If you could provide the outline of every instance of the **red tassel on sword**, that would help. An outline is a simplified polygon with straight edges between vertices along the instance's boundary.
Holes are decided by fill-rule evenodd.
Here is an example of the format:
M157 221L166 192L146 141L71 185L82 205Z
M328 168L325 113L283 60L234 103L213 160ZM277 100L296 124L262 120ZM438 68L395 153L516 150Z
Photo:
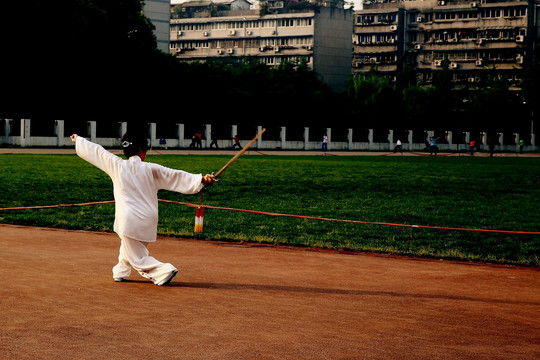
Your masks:
M200 233L203 231L204 213L204 207L198 207L196 210L195 223L194 233Z

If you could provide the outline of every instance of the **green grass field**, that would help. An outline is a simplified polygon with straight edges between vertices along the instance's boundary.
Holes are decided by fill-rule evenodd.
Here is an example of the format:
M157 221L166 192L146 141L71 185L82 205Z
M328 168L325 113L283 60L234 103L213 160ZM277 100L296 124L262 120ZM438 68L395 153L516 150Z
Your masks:
M540 195L540 159L520 157L394 157L372 156L360 157L284 156L243 156L222 175L221 181L204 192L204 204L217 206L329 218L431 226L540 232L538 202ZM241 241L378 252L418 256L540 266L540 236L423 229L333 222L272 216L208 209L205 213L204 233L193 234L195 209L177 204L160 203L159 234L229 241ZM112 183L106 174L74 155L0 155L0 207L47 205L113 200ZM32 210L8 210L0 212L0 222L6 223L90 230L113 231L114 204ZM231 156L201 155L149 155L146 160L196 173L218 171ZM160 198L198 204L200 195L185 195L164 191L159 193Z

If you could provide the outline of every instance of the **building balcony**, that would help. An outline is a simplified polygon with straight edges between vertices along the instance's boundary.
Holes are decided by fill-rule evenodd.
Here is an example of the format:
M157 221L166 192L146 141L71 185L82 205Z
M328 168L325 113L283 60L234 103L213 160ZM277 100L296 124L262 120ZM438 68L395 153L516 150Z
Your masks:
M265 46L256 47L250 46L242 47L236 46L219 48L215 47L171 48L171 53L182 59L203 59L209 57L234 56L306 56L313 55L313 47L309 45L303 46L271 45L267 45Z
M527 24L527 21L525 17L519 17L515 18L505 18L483 19L451 20L440 20L429 22L423 22L419 24L419 28L424 31L453 30L457 30L462 29L466 30L482 28L495 28L499 27L522 28L526 28Z
M374 66L376 67L378 72L387 73L393 72L397 72L397 66L395 65L382 64L370 63L356 63L353 69L353 72L356 73L366 72L368 71Z
M478 71L486 69L505 70L510 70L521 69L523 62L523 58L519 53L516 57L500 58L478 58L456 59L449 59L449 69L452 71ZM418 69L423 70L442 70L442 59L437 59L433 60L429 59L418 61Z
M421 49L427 51L458 51L484 49L501 49L522 48L524 44L523 38L518 37L516 38L500 38L464 39L432 40L425 43L421 44Z
M398 27L397 22L395 23L374 23L363 25L355 24L354 31L356 33L388 33L397 32Z
M171 43L177 40L195 40L218 39L251 38L288 37L292 37L313 36L314 31L313 27L303 27L289 28L276 27L272 28L250 28L228 29L191 30L186 30L170 32Z
M370 53L389 52L393 52L397 51L397 42L395 43L386 42L384 43L379 43L375 44L371 43L361 43L353 47L353 52L356 53Z

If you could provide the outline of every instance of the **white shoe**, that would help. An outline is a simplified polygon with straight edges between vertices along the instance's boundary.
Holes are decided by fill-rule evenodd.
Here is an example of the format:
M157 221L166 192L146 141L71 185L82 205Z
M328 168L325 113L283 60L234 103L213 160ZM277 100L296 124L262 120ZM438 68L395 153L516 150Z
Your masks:
M162 282L158 283L155 284L159 286L164 286L170 283L173 278L178 274L178 270L174 269Z

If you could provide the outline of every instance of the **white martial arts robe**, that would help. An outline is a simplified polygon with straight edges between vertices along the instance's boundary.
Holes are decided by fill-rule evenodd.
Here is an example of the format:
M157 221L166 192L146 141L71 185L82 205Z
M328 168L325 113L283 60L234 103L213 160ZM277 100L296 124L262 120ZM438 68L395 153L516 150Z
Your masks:
M78 136L76 140L76 151L79 156L108 174L112 180L113 184L115 203L115 213L114 230L122 240L119 257L119 262L113 269L113 278L118 279L124 279L128 277L131 269L128 264L134 268L143 276L158 284L176 268L170 264L164 264L149 256L145 243L156 241L158 218L158 190L163 189L188 194L198 193L203 187L201 174L193 174L180 170L175 170L153 163L143 162L139 156L131 156L127 161L107 151L103 147Z

